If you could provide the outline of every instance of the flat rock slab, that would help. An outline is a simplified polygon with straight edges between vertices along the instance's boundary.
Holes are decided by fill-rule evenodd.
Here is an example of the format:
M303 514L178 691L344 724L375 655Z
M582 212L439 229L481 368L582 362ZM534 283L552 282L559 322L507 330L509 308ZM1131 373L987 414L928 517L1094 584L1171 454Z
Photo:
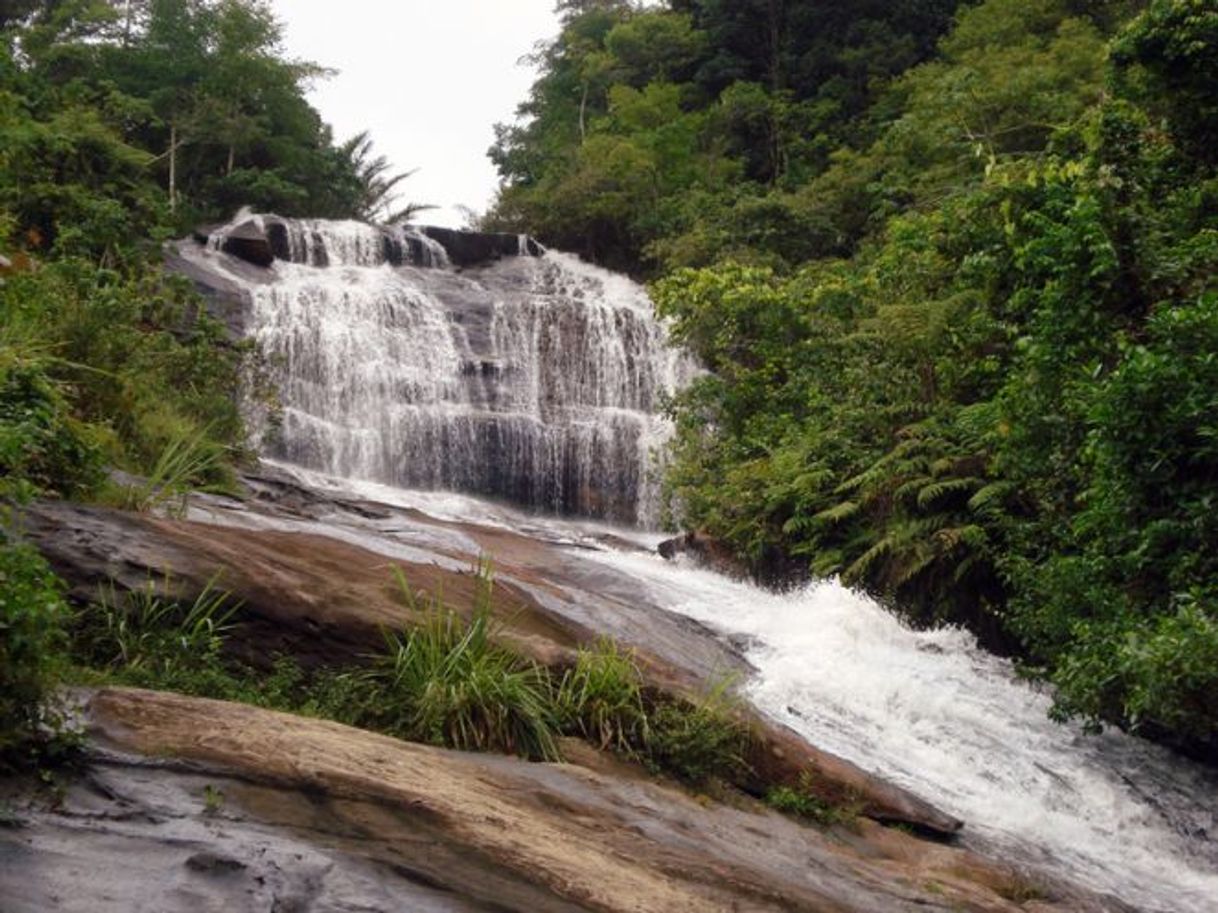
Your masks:
M698 691L712 670L732 669L733 656L703 629L626 596L610 600L597 591L613 589L614 581L567 576L561 550L513 532L459 525L457 541L437 535L450 529L400 511L380 516L372 505L359 506L352 517L331 516L323 523L241 510L225 512L216 504L207 524L58 502L32 504L24 519L26 535L38 546L81 603L96 599L99 585L110 583L123 590L157 585L170 597L191 602L208 586L224 589L240 602L241 631L229 644L247 662L266 664L277 655L290 655L306 665L356 663L383 648L383 630L399 630L419 619L404 603L393 573L395 568L412 588L440 594L461 613L470 611L477 585L470 563L491 544L510 560L499 565L496 602L503 624L500 639L546 666L569 664L576 649L607 635L633 647L646 680L655 687L683 694ZM850 763L807 744L791 731L759 718L750 720L756 735L747 760L752 771L740 785L758 794L774 783L798 784L812 773L822 799L837 804L860 803L863 813L879 821L910 824L939 834L955 834L963 822Z
M98 753L88 773L74 782L56 811L16 805L25 827L0 830L0 895L5 913L154 911L158 913L376 911L603 911L609 913L744 911L1115 911L1122 907L1084 895L1046 891L1021 904L1003 897L1017 895L1018 877L982 863L969 853L863 823L857 832L835 834L804 827L766 810L749 811L703 802L661 783L571 765L533 764L497 756L465 754L410 744L333 724L243 706L143 691L112 689L93 694L85 712Z

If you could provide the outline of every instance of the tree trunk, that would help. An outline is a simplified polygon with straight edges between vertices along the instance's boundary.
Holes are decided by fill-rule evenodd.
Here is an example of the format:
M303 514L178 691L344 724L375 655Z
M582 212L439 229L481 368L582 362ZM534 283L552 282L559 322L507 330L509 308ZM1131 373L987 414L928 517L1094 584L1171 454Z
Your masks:
M784 0L769 0L767 7L769 55L769 63L771 90L776 92L781 90L785 81L782 66L782 49L784 10Z
M231 142L228 148L228 152L226 172L226 176L231 177L235 166L235 144Z
M176 121L171 121L170 128L169 173L169 202L171 214L176 213L177 179L176 171L177 131Z
M584 81L582 89L582 93L579 114L579 127L580 131L581 145L586 141L586 109L589 91L588 81Z

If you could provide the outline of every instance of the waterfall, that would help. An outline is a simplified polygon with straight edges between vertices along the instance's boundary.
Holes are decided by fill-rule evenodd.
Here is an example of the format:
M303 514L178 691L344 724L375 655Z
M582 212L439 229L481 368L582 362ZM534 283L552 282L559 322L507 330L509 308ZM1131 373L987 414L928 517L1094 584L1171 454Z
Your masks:
M443 245L421 231L350 223L241 215L238 221L263 233L276 256L265 282L245 282L250 302L246 332L258 342L281 400L281 419L262 435L266 455L329 474L413 488L453 490L510 500L536 510L648 525L657 520L659 501L652 454L668 435L669 423L658 414L662 405L695 371L691 360L670 347L641 286L557 252L531 256L537 245L525 236L506 237L506 256L476 267L454 270ZM211 269L222 268L231 225L210 236Z
M649 452L670 432L656 410L697 368L669 347L640 286L560 253L540 255L530 238L495 238L493 262L462 268L451 264L471 259L425 232L348 223L268 221L260 229L277 250L271 268L253 271L223 253L224 231L190 257L248 296L246 330L260 342L283 400L281 427L267 430L267 447L310 487L405 507L453 522L491 524L569 544L566 573L597 587L583 600L617 639L643 647L662 639L645 618L666 613L696 621L743 650L755 673L741 691L757 708L820 746L910 790L967 822L962 841L1023 869L1060 875L1156 913L1210 913L1218 896L1218 788L1213 773L1118 731L1095 737L1047 719L1049 697L959 630L912 631L873 601L827 581L781 595L632 550L604 548L605 541L653 546L659 537L568 519L523 514L473 498L402 489L446 490L510 500L534 509L645 525L655 516L657 499ZM394 557L421 544L397 522L374 520L350 529L329 517L309 527ZM634 611L615 610L595 598L600 591L625 595ZM440 560L449 548L443 541L415 560Z

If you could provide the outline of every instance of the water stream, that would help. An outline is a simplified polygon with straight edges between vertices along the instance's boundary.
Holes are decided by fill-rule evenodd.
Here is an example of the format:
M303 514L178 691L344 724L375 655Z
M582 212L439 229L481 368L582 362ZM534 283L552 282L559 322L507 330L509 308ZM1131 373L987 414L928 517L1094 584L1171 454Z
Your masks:
M967 821L965 841L1033 870L1045 870L1160 913L1212 913L1218 909L1218 776L1154 746L1116 732L1095 736L1047 720L1048 697L959 630L913 632L871 600L829 581L780 595L634 550L589 543L589 522L532 515L468 495L490 495L554 513L575 513L637 524L654 518L654 481L648 470L648 449L666 433L655 408L693 369L688 361L667 348L641 288L563 255L508 258L489 268L459 274L442 266L391 266L380 259L378 242L348 238L366 227L309 227L298 263L277 263L273 283L254 289L252 333L281 360L286 420L268 452L286 462L343 478L300 475L309 484L411 507L444 519L493 524L575 545L565 550L571 561L630 582L651 611L696 619L741 648L756 672L743 688L749 701L817 744L891 780ZM654 544L655 537L620 528L614 534L637 544ZM403 491L407 488L453 489L466 495Z

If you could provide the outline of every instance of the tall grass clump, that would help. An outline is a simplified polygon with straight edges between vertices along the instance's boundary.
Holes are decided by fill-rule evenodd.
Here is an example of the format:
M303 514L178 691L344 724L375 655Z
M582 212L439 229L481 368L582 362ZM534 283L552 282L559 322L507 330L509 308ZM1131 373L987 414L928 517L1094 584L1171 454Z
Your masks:
M732 680L725 677L692 701L664 697L657 701L651 712L646 761L649 767L671 773L688 782L701 783L715 778L733 781L749 770L746 758L751 736L750 729L737 718L735 701L731 692Z
M463 620L436 595L415 594L399 573L398 580L408 607L419 616L419 623L403 633L387 635L387 652L376 660L368 676L379 693L372 718L377 728L402 738L467 750L496 750L536 759L558 759L549 675L543 667L493 643L496 627L492 615L493 583L488 563L478 567L478 588L470 620Z
M650 731L644 698L642 677L631 653L624 651L613 641L604 639L593 648L580 651L574 666L564 673L557 686L554 697L556 714L565 732L581 736L604 750L609 749L635 757L646 747Z
M189 494L193 489L213 487L208 481L219 477L227 481L229 450L215 442L210 425L196 430L187 424L173 430L154 462L150 466L146 477L133 484L120 487L113 499L121 508L146 512L163 510L171 516L180 518L186 515Z
M112 582L99 588L96 601L78 611L73 628L73 653L76 660L93 669L112 674L124 682L191 693L224 696L228 676L221 663L221 651L238 605L211 580L191 602L180 602L164 595L171 591L171 581L167 576L160 587L150 579L145 586L121 594Z
M633 654L607 639L579 652L576 662L560 679L554 693L555 712L564 733L579 736L600 747L640 761L653 770L666 772L694 785L715 779L733 781L747 770L746 757L750 735L748 727L739 721L729 679L722 680L697 697L688 700L646 687Z

